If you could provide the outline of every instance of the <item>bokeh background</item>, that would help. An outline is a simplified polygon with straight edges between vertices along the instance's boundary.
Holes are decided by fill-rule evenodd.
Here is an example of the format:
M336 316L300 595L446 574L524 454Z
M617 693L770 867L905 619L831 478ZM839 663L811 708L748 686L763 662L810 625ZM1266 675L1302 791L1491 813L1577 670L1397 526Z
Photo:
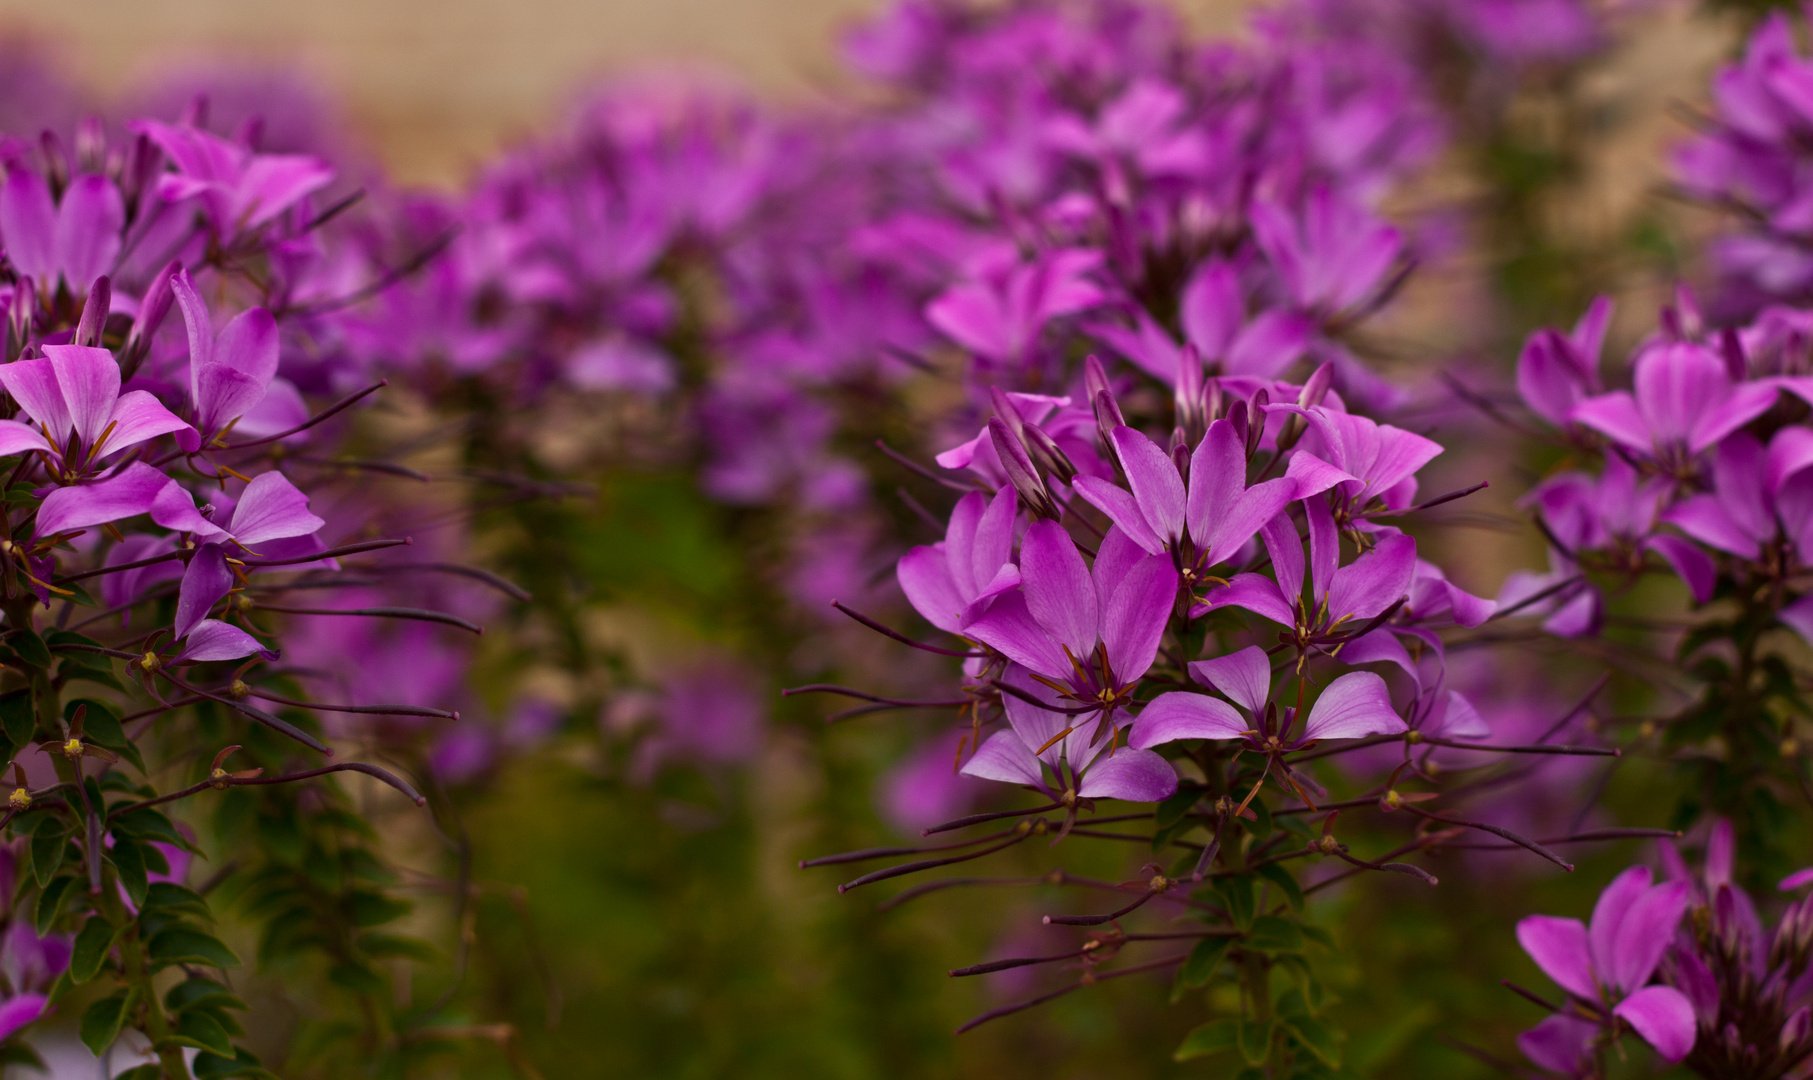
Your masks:
M445 1075L484 1077L1143 1077L1208 1075L1169 1056L1199 1011L1168 1004L1168 984L1131 979L954 1040L950 1030L977 1011L1026 991L1010 977L954 983L943 972L1007 947L999 926L973 917L972 901L951 895L880 913L873 898L838 897L830 877L795 870L798 858L902 839L877 813L875 783L907 742L881 728L826 731L818 705L778 701L765 743L738 770L665 770L646 784L628 784L597 768L587 739L568 736L520 758L462 799L460 823L482 894L469 924L447 925L444 906L423 905L423 934L473 951L459 994L475 1025L499 1035L463 1041ZM882 5L858 0L167 0L75 0L60 5L0 0L0 34L28 41L46 67L106 101L179 72L199 85L209 69L278 72L319 92L346 143L404 183L454 190L489 156L555 123L567 103L598 80L652 71L744 84L776 99L811 100L849 92L836 50L839 30ZM1453 341L1498 341L1501 368L1538 318L1572 318L1590 279L1613 283L1623 302L1613 342L1627 346L1648 321L1699 226L1689 213L1657 225L1665 147L1684 133L1677 108L1701 100L1708 72L1737 42L1743 22L1685 6L1660 6L1586 85L1566 90L1586 126L1569 134L1570 174L1535 203L1494 216L1508 236L1475 238L1479 250L1415 289L1397 329L1408 357L1446 358ZM1629 845L1595 855L1573 879L1547 878L1506 895L1500 863L1485 860L1444 873L1441 920L1427 919L1428 894L1416 882L1382 881L1327 919L1354 934L1342 994L1351 1004L1349 1066L1360 1075L1490 1076L1493 1068L1449 1046L1447 1035L1502 1048L1532 1018L1497 987L1500 975L1535 981L1508 929L1527 910L1584 910L1610 873L1637 852ZM566 587L525 553L553 551L596 603L585 632L632 658L657 655L667 642L709 640L755 656L778 687L822 628L780 642L738 515L703 498L684 476L658 472L595 476L597 497L516 553L515 573L538 592ZM1487 595L1511 568L1538 564L1541 546L1526 532L1480 529L1443 554ZM1197 34L1240 33L1245 0L1195 0L1177 5ZM1497 486L1473 506L1484 517L1512 515L1517 479L1503 463L1486 466ZM1608 803L1640 813L1653 788L1635 766L1607 790ZM1430 176L1422 195L1465 201L1478 173L1459 166ZM1493 246L1536 235L1569 238L1568 250L1531 249L1520 272ZM1539 134L1562 122L1538 92L1510 120ZM1116 852L1097 852L1104 864L1069 868L1111 879L1125 871ZM1445 464L1431 491L1473 479L1463 462ZM1028 895L1022 924L1033 925L1041 898Z

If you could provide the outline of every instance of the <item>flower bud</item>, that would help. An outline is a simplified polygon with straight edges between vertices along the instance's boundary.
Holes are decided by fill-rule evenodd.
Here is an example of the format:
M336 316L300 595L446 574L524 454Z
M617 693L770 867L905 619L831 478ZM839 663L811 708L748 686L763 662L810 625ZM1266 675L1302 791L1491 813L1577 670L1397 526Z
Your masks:
M1251 459L1257 452L1263 439L1265 424L1265 415L1270 403L1269 391L1262 387L1254 392L1248 404L1249 422L1246 450L1247 457Z
M1781 1030L1778 1044L1781 1053L1786 1056L1799 1044L1806 1040L1813 1029L1813 1012L1806 1006L1802 1006L1784 1024Z
M1194 344L1187 344L1180 350L1174 397L1176 426L1183 434L1189 446L1199 442L1206 432L1208 420L1206 408L1204 372L1201 359Z
M100 346L111 302L111 280L104 274L96 278L90 290L79 320L74 339L75 345L95 347Z
M1061 513L1045 487L1023 445L1004 421L997 417L989 419L988 428L992 442L1009 480L1030 513L1056 521L1061 518Z

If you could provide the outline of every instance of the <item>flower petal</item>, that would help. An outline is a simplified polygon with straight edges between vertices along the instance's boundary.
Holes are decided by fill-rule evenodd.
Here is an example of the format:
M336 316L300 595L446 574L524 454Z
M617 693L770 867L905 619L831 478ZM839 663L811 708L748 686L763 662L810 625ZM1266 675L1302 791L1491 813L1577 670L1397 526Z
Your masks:
M1401 533L1387 537L1352 563L1335 572L1328 590L1328 610L1333 618L1349 616L1355 619L1369 619L1381 613L1408 592L1415 570L1415 543L1409 536Z
M1610 981L1621 990L1630 991L1648 982L1674 935L1686 910L1691 892L1686 882L1670 882L1650 889L1631 906L1618 929L1611 959Z
M1153 531L1133 494L1106 480L1088 475L1078 475L1074 482L1075 491L1105 515L1125 534L1148 553L1159 554L1166 550L1166 541Z
M1637 991L1614 1007L1613 1015L1626 1021L1668 1062L1675 1063L1686 1057L1696 1042L1697 1028L1692 1005L1681 992L1669 986L1649 986Z
M1032 671L1054 680L1067 681L1072 675L1071 665L1050 633L1032 617L1023 592L1008 592L964 628L964 634L993 648L1008 658Z
M1328 738L1353 738L1376 734L1392 734L1407 731L1407 724L1393 709L1387 687L1382 678L1373 672L1350 672L1334 680L1323 690L1310 710L1302 736L1303 741Z
M1582 1075L1589 1061L1588 1052L1591 1040L1598 1033L1597 1025L1570 1015L1556 1014L1544 1019L1534 1028L1519 1035L1517 1041L1519 1049L1531 1062L1548 1071L1569 1077Z
M1240 607L1286 627L1294 625L1296 617L1293 610L1276 583L1260 574L1244 573L1235 576L1227 585L1214 588L1204 595L1203 602L1194 611L1207 611L1229 606Z
M1043 779L1038 760L1011 729L995 732L972 756L959 772L963 775L1009 783L1043 786Z
M954 633L958 631L962 613L967 605L956 589L947 567L945 546L942 542L936 545L915 547L898 560L896 575L903 592L920 615L939 629Z
M314 533L325 525L325 521L308 510L308 498L279 472L270 471L253 478L242 493L234 510L231 528L235 541L250 548L266 540L294 537Z
M71 345L45 345L43 350L51 365L72 425L85 446L94 446L112 419L115 407L120 395L120 368L111 353L102 348Z
M1153 751L1124 747L1098 758L1086 769L1077 793L1085 798L1109 798L1135 802L1157 802L1170 797L1178 789L1178 776L1169 762Z
M122 246L121 231L125 222L124 204L118 187L104 176L88 173L74 178L64 192L57 216L54 244L59 268L72 295L83 296L96 279L111 270Z
M172 482L161 472L145 462L134 462L119 474L99 483L59 488L46 497L39 509L35 524L36 535L42 537L102 525L148 512L162 489Z
M1197 682L1213 687L1253 715L1261 712L1269 695L1271 679L1271 666L1264 650L1256 646L1250 646L1235 653L1202 661L1191 662L1188 666L1191 675Z
M1619 930L1631 908L1652 887L1652 873L1648 866L1633 866L1620 873L1602 892L1595 905L1589 925L1589 946L1594 967L1609 981L1616 972L1615 956Z
M1184 533L1186 493L1183 481L1171 457L1144 435L1124 425L1114 429L1111 437L1124 469L1131 491L1152 531L1165 541L1174 541Z
M279 659L279 651L266 648L247 632L227 623L206 618L196 625L187 637L185 645L177 660L188 662L200 662L238 659L257 654L271 660Z
M1103 597L1102 639L1110 669L1116 679L1125 685L1139 679L1151 666L1175 604L1178 588L1178 574L1169 557L1151 554L1130 569L1110 595Z
M1519 943L1541 969L1566 991L1589 1001L1598 1001L1601 993L1595 982L1589 955L1587 929L1579 920L1541 915L1525 917L1517 924L1516 935Z
M1252 726L1230 705L1209 695L1192 692L1171 692L1159 696L1144 708L1135 721L1129 740L1130 747L1144 749L1182 739L1200 738L1215 739L1237 739Z
M4 186L0 188L0 238L4 239L7 258L23 276L38 279L53 279L60 269L55 254L56 213L48 185L42 176L16 163L8 163Z
M181 581L172 633L178 639L185 638L231 590L234 578L220 545L211 543L202 546L190 559Z
M1071 651L1071 656L1082 662L1093 652L1098 639L1099 609L1096 588L1072 538L1057 523L1042 519L1030 525L1023 540L1020 561L1026 605L1035 620Z
M116 402L111 422L112 428L96 458L116 452L166 433L177 432L180 443L183 432L194 432L190 425L172 413L147 391L133 390L121 395Z

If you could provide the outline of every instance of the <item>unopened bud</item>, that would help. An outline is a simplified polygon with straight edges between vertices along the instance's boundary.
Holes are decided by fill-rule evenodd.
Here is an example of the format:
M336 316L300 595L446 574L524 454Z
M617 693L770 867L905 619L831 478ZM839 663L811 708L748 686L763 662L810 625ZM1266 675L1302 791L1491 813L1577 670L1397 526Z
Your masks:
M1806 1039L1813 1030L1813 1013L1806 1005L1799 1009L1783 1024L1779 1039L1779 1047L1782 1055L1789 1055L1794 1047Z
M93 282L79 320L74 340L75 345L94 347L101 345L111 301L111 281L107 275L101 275Z
M1061 518L1061 513L1045 487L1023 445L1004 421L997 417L989 420L988 429L1002 466L1024 505L1030 513L1056 521Z
M1206 430L1208 421L1206 410L1204 371L1200 356L1194 344L1187 344L1180 350L1174 396L1175 426L1182 431L1187 444L1192 446L1199 442Z
M1248 419L1249 429L1247 435L1246 455L1250 460L1257 452L1263 439L1265 424L1265 415L1270 402L1269 392L1263 387L1255 391L1248 403Z

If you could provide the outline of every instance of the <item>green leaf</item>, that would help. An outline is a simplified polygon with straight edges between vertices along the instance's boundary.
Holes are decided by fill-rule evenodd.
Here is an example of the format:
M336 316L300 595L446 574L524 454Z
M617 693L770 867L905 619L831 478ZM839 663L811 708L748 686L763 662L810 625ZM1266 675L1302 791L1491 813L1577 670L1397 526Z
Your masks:
M400 957L426 963L435 963L442 959L440 952L427 942L418 939L395 934L374 931L363 934L358 940L359 951L372 958Z
M34 926L40 936L47 934L62 911L67 900L77 885L77 879L72 876L60 876L51 880L40 892L34 915Z
M232 1055L233 1049L228 1034L216 1018L204 1010L190 1010L181 1015L175 1033L176 1041L224 1056Z
M1203 1024L1192 1030L1174 1053L1173 1059L1180 1062L1235 1049L1238 1042L1239 1021L1232 1019L1224 1019Z
M53 647L60 645L75 644L101 648L102 643L74 631L53 629L46 632L43 637L47 645ZM72 663L88 666L109 667L112 660L103 654L86 651L73 650L58 654L65 663Z
M138 810L122 812L116 807L110 830L118 837L155 841L169 844L199 855L201 850L179 831L166 815L154 809Z
M72 720L76 709L86 707L82 734L95 744L118 753L132 763L142 774L146 769L137 747L124 734L119 712L111 705L91 698L79 698L66 702L64 708L65 720ZM117 682L109 674L105 681L117 686ZM89 674L85 674L92 681L102 681Z
M1222 899L1235 925L1244 931L1251 926L1255 913L1255 901L1252 878L1243 875L1220 880L1215 886L1215 891Z
M197 892L171 882L154 882L148 886L145 898L141 903L141 908L148 912L153 911L193 914L206 918L212 916L207 903Z
M1273 820L1269 810L1263 800L1255 800L1248 808L1255 815L1253 820L1243 822L1245 829L1252 834L1255 845L1267 839L1274 830Z
M1296 924L1278 916L1262 915L1254 919L1251 929L1244 940L1244 944L1253 948L1274 952L1300 952L1304 947L1304 937Z
M44 887L60 868L65 858L67 846L67 833L63 832L59 821L57 828L41 828L32 837L29 847L31 853L32 871L40 887Z
M1282 891L1293 910L1301 910L1303 906L1303 895L1300 887L1292 875L1284 868L1277 864L1268 864L1257 868L1255 872Z
M122 990L90 1005L84 1013L80 1022L80 1039L99 1058L117 1039L127 1011L129 991Z
M98 974L118 934L116 929L106 918L95 914L88 919L75 939L69 969L71 980L78 985L91 979Z
M212 1009L228 1008L246 1010L248 1006L224 985L214 980L198 977L192 977L172 987L165 997L166 1009L172 1013L179 1013L188 1008L197 1007Z
M16 1066L32 1069L48 1075L49 1069L35 1050L22 1042L9 1042L0 1046L0 1068Z
M328 973L329 980L337 985L357 993L374 994L381 992L384 988L383 980L366 965L350 962L343 962L333 966Z
M1282 1016L1280 1022L1287 1032L1325 1065L1335 1068L1340 1066L1339 1041L1334 1031L1320 1021L1306 1015Z
M1332 934L1324 928L1308 923L1299 923L1299 928L1306 938L1330 949L1335 948L1335 942Z
M410 913L414 906L409 902L375 893L361 891L350 894L346 900L347 911L354 924L360 927L371 927L393 921Z
M1268 1056L1273 1026L1272 1021L1243 1020L1238 1021L1237 1045L1242 1055L1249 1064L1257 1066L1265 1062Z
M116 839L115 845L107 853L107 858L116 868L121 883L134 904L142 905L145 901L148 885L145 853L137 842Z
M239 966L239 961L235 954L215 937L190 927L178 925L161 931L150 940L148 950L156 969L179 963L194 963L222 969Z
M1194 946L1179 969L1174 982L1172 1002L1179 1000L1185 990L1203 986L1208 982L1223 957L1230 947L1232 939L1225 937L1205 937Z
M243 1048L237 1048L231 1058L204 1051L195 1058L192 1068L196 1080L225 1080L229 1078L252 1078L256 1080L279 1080L276 1076L261 1067L259 1059Z
M17 748L30 743L35 732L36 720L30 689L20 689L0 697L0 722L9 741Z
M32 629L25 627L17 627L6 639L7 643L26 664L42 669L49 669L53 660L52 654L42 638Z
M115 1076L112 1080L162 1080L163 1074L161 1064L153 1063L139 1066Z

